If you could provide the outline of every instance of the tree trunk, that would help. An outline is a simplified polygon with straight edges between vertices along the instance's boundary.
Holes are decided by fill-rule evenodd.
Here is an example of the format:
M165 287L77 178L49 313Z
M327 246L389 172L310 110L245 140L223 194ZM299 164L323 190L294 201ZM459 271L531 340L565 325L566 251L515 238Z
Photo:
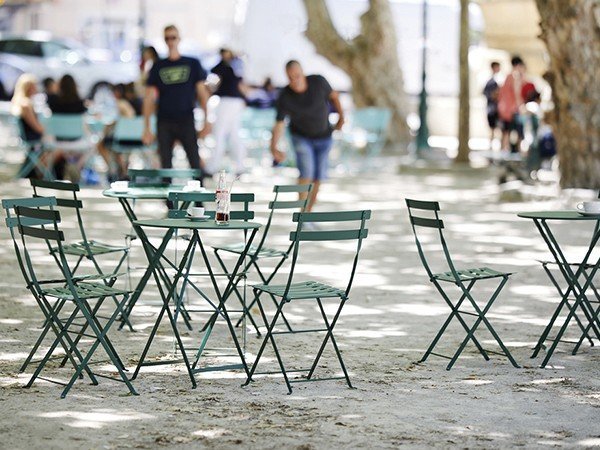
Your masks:
M541 18L542 38L546 44L550 57L550 66L547 78L552 86L556 120L552 123L556 137L561 176L560 183L562 188L587 188L600 189L600 89L598 85L600 61L600 2L596 0L536 0Z
M370 0L370 7L361 17L361 33L351 41L344 40L335 29L324 0L304 0L308 18L308 25L305 34L314 45L318 53L346 72L351 79L353 100L357 108L372 106L390 108L393 115L388 138L395 143L408 143L410 136L406 122L407 104L403 86L403 77L399 64L396 35L391 10L388 0Z
M454 162L463 163L469 163L469 158L470 117L470 94L469 71L469 62L468 57L470 40L469 37L470 32L468 8L469 6L469 0L461 0L460 19L459 61L460 73L459 106L458 143L458 153Z

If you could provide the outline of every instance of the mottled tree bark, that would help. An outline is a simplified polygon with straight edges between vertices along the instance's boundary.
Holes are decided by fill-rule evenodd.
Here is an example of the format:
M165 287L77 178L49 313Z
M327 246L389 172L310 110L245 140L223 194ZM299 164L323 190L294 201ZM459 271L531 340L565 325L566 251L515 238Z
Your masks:
M469 73L469 63L468 59L469 47L469 15L468 10L469 4L469 0L461 0L460 21L459 56L460 78L459 105L458 142L458 152L454 162L465 163L469 162L470 113L470 96Z
M403 77L399 63L395 28L388 0L370 0L370 7L361 17L361 33L350 41L344 40L335 29L324 0L304 0L308 18L308 25L305 33L308 39L315 45L317 52L347 73L351 80L353 99L356 107L376 106L390 108L393 114L389 137L394 142L407 143L410 138L406 122L407 104L403 86Z
M600 0L536 0L541 18L542 38L546 44L550 57L550 65L548 79L552 87L556 119L553 124L556 137L561 177L560 183L563 188L587 188L600 189L600 14Z

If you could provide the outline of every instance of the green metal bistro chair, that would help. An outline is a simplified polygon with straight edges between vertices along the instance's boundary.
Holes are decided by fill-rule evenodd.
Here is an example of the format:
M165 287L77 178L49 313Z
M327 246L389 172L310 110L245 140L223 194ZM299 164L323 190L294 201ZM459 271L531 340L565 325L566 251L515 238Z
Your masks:
M215 193L199 192L171 192L169 195L169 200L174 208L169 210L168 215L169 218L185 218L187 211L183 206L192 203L199 204L203 204L205 208L205 215L209 217L209 220L214 220L216 212L216 198ZM253 193L231 193L231 202L230 219L248 221L254 219L254 212L249 208L255 197ZM201 276L208 276L208 274L191 272L191 267L187 267L179 293L179 298L184 300L186 290L188 286L192 287L196 292L206 300L211 302L194 284L190 282L190 277ZM215 304L212 309L208 310L189 309L184 307L181 311L185 320L190 320L188 312L209 312L214 314L203 329L215 320L218 314L215 310ZM244 313L245 309L240 311L232 310L228 312L239 312ZM224 272L223 276L228 276L228 272ZM241 299L243 306L244 304L243 297ZM189 261L193 260L193 254ZM252 322L255 327L258 325Z
M263 284L268 285L275 276L288 257L293 247L293 243L289 244L286 249L279 249L265 245L267 240L275 212L295 210L304 211L312 188L312 183L303 185L275 185L273 189L275 195L273 201L269 202L269 215L260 240L256 245L252 245L248 252L249 260L242 271L244 275L254 267ZM244 251L245 243L241 242L234 244L218 247L214 247L214 251L220 265L225 272L229 274L229 270L219 252L228 253L239 255ZM239 326L245 318L249 318L255 329L258 337L261 333L250 313L257 300L253 299L251 303L246 306L246 311L235 325ZM275 267L269 275L265 275L264 270L259 267L258 260L267 259L276 259ZM242 297L236 286L242 278L238 277L233 286L236 296L243 305ZM286 194L303 195L303 199L286 200ZM289 331L293 330L283 314L282 319ZM269 294L275 305L279 304L273 295Z
M152 156L150 153L156 150L156 144L146 145L142 142L142 138L144 129L144 118L140 116L130 118L122 117L118 118L114 128L112 144L110 146L111 150L117 154L121 154L128 158L133 154L140 155L144 163L145 167L152 167ZM156 117L152 116L150 122L150 126L154 133L156 129Z
M268 342L270 342L276 355L280 370L275 372L261 372L264 374L281 373L287 385L288 393L292 393L292 383L341 379L345 379L351 389L352 385L333 332L344 305L348 299L356 270L363 239L369 234L366 224L372 214L369 210L359 211L300 213L294 213L293 220L297 225L296 231L289 233L292 244L292 260L287 283L280 285L270 285L260 284L253 287L254 295L267 331L244 387L250 383L259 363ZM300 244L311 241L320 243L330 241L356 241L356 247L347 286L343 288L337 288L318 281L308 280L299 282L295 281L295 271L300 251ZM311 367L307 369L286 370L283 360L275 340L275 336L291 333L314 333L326 333ZM302 300L308 300L317 304L325 326L321 328L290 331L276 331L275 328L285 306L289 303ZM343 377L336 376L319 378L313 377L324 350L330 340L336 354L343 373ZM261 291L279 298L278 306L273 318L269 321L260 298ZM335 229L324 231L303 231L303 225L307 223L322 223L332 222ZM339 304L333 316L329 319L322 304L324 299L337 299ZM307 372L305 378L289 379L288 372L300 373ZM353 227L353 223L360 223Z
M109 273L115 274L119 271L129 250L127 246L117 246L104 243L99 241L88 239L84 224L82 212L83 206L83 202L78 198L77 194L80 190L79 185L74 183L58 181L49 181L32 179L30 182L33 189L33 197L40 197L53 196L57 198L57 207L63 211L63 214L68 211L74 212L77 222L77 228L79 236L81 240L68 244L63 244L62 248L65 254L77 257L76 263L71 270L75 273L83 260L86 259L90 260L99 274L104 274L108 272L102 270L96 258L101 255L116 254L121 254L115 265ZM57 249L52 249L53 254Z
M450 370L471 339L485 360L489 360L488 353L496 353L507 357L514 367L520 367L510 353L486 317L486 315L506 283L511 273L497 271L491 268L479 266L474 268L464 269L457 269L453 262L443 234L444 223L439 217L440 206L438 202L434 202L406 199L407 206L419 256L430 279L446 303L452 311L425 353L420 362L424 362L431 354L450 360L446 370ZM433 273L425 255L424 247L419 237L423 228L436 230L435 234L439 234L439 241L449 270L441 273ZM432 352L450 323L455 316L467 334L452 357ZM500 283L482 309L472 296L471 290L478 280L500 279ZM501 348L502 353L485 350L474 335L482 321ZM452 283L459 289L461 296L454 304L449 296L444 290L441 283ZM470 328L462 315L476 317L475 321ZM466 299L475 312L460 309ZM419 215L414 214L415 209Z
M163 186L171 184L173 179L182 180L201 179L202 175L202 169L129 169L128 174L132 186Z
M8 199L1 201L6 213L6 224L10 231L18 264L26 283L27 288L31 292L45 317L47 323L22 367L23 372L29 363L38 364L26 387L30 387L38 378L65 386L60 397L65 398L76 380L86 373L94 385L98 384L98 376L125 383L131 394L138 395L124 372L124 366L107 334L121 311L131 292L93 281L105 279L104 275L77 276L72 273L63 249L64 233L59 229L60 213L54 209L58 203L53 196L23 199ZM41 259L31 252L40 240L51 242L56 249L58 264L61 276L52 278L42 278L39 274L47 272L48 267L40 264ZM69 360L74 369L71 378L65 383L40 376L49 361L56 358ZM91 370L92 358L100 345L119 374L118 379ZM54 333L54 339L48 348L44 347L42 360L33 362L33 358L50 332ZM107 317L100 314L108 311L106 307L101 309L107 297L117 297L121 299ZM59 345L64 352L54 355Z
M51 196L56 197L57 208L64 213L74 214L76 218L78 238L77 242L65 243L61 246L63 253L76 259L70 270L75 274L84 260L90 261L99 275L106 275L106 285L113 285L120 274L119 272L129 252L129 246L117 246L94 240L88 239L82 216L83 202L76 196L80 189L78 184L67 182L30 179L34 198ZM115 264L109 271L103 270L97 258L106 255L117 255L116 264L113 259L111 264ZM51 245L48 241L48 247L57 264L60 264L57 247ZM133 329L127 318L123 317L129 328Z
M11 116L11 120L18 132L22 144L26 149L26 158L15 177L17 179L25 177L33 169L37 169L44 179L53 179L54 177L52 173L47 166L43 163L41 158L43 153L47 151L42 140L28 140L25 133L21 120L14 116Z

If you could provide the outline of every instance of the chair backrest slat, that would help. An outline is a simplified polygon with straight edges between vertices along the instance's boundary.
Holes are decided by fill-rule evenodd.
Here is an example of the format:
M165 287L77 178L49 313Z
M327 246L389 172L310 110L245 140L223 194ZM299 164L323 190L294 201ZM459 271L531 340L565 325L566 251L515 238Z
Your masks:
M168 198L173 204L173 208L168 213L169 218L181 218L185 217L185 211L182 205L193 203L203 203L205 206L205 214L211 218L215 218L216 198L216 194L211 192L170 192ZM254 202L255 197L253 193L231 193L231 199L230 220L242 220L246 221L254 219L254 211L250 210L250 203ZM206 207L206 203L210 203L212 207Z
M367 210L363 211L352 211L330 212L312 212L308 213L304 212L300 213L294 213L293 218L293 222L331 222L354 221L364 219L368 220L371 216L371 211Z
M412 209L416 209L432 211L440 211L439 202L429 201L424 201L418 200L406 199L407 206Z
M64 241L64 235L62 231L58 231L53 229L47 229L31 227L29 226L19 225L18 227L19 233L23 235L46 240L57 241Z
M33 198L2 199L2 205L3 209L7 210L7 214L8 216L8 211L12 209L17 206L23 206L32 208L36 207L49 206L56 206L56 198L52 197L35 197Z
M37 179L30 179L30 183L32 187L46 188L55 190L68 191L80 191L80 188L78 184L65 181L53 181Z
M54 210L39 209L26 206L15 206L15 210L17 215L26 217L40 219L50 221L60 221L60 215L58 211Z
M298 193L307 192L312 189L312 184L299 184L295 185L278 185L274 186L274 193L289 193L293 192Z
M201 169L129 169L128 173L132 185L146 185L160 183L170 183L170 179L189 179L200 178L202 174Z
M310 231L290 232L290 240L295 241L327 241L348 240L365 239L368 235L368 229L356 229L352 230L321 231Z
M416 226L420 226L432 228L436 228L440 229L445 227L444 226L443 221L438 219L425 218L413 216L410 217L411 223Z
M294 201L273 201L269 202L269 209L275 210L280 209L296 209L305 207L306 201L304 200L298 200Z

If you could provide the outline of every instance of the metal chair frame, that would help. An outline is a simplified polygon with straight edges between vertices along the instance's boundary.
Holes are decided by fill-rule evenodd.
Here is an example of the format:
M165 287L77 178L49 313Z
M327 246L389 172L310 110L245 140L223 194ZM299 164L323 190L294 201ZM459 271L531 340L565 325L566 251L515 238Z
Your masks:
M353 388L350 378L333 332L345 304L349 297L351 287L356 273L362 242L368 235L366 224L371 216L371 211L344 211L340 212L294 213L293 220L297 225L296 230L290 233L290 240L293 246L290 272L286 284L278 285L253 285L253 292L267 331L244 386L252 381L261 358L268 342L270 342L278 361L279 371L260 372L260 374L270 374L281 373L288 389L288 394L292 394L292 383L345 379L348 387ZM300 244L309 241L341 241L339 240L356 241L356 250L348 283L345 288L341 289L313 280L294 283L296 265L298 261ZM287 370L275 340L275 336L291 333L326 333L310 368ZM291 302L300 300L316 300L325 328L307 329L291 331L274 331L277 323L282 314L284 306ZM330 340L344 376L313 378L325 348ZM303 231L303 225L307 223L323 223L326 222L360 222L359 226L353 229L318 231ZM260 300L260 292L266 292L280 299L275 314L270 321ZM338 299L339 303L333 316L329 320L323 306L323 299ZM290 379L287 373L305 373L305 378Z
M457 269L453 262L443 234L444 224L439 215L440 208L438 202L434 202L406 199L411 225L419 256L429 278L452 311L440 329L421 359L420 363L426 361L429 356L433 355L451 360L446 367L447 371L451 369L465 348L468 342L472 341L486 361L490 359L487 353L495 353L505 356L515 368L519 366L486 317L486 315L506 283L511 273L498 271L485 267L481 267L466 269ZM428 228L437 230L439 234L439 239L449 271L441 273L433 273L430 267L417 232L417 228ZM433 352L440 339L455 316L467 334L452 357ZM482 309L476 302L471 291L477 281L500 278L500 283ZM485 350L475 336L477 330L482 322L501 348L502 353ZM452 283L460 290L461 296L454 304L448 295L444 290L440 282ZM460 309L466 299L476 313ZM462 315L476 317L475 321L470 328ZM427 212L434 217L423 217L423 212ZM420 215L414 215L413 210L417 210Z
M256 246L252 246L248 254L249 260L242 271L245 276L253 267L263 284L267 285L271 282L287 259L293 247L293 242L288 245L287 249L283 250L265 246L266 241L271 227L275 211L286 211L297 209L301 212L305 210L312 188L312 183L302 185L274 185L273 192L275 193L273 201L269 202L269 213L267 221L260 239ZM216 257L224 272L230 273L219 251L238 254L245 248L244 242L231 245L213 248ZM245 311L238 321L235 326L239 326L244 319L248 318L254 326L257 336L262 335L251 314L251 309L257 303L255 298L245 307ZM279 258L272 272L267 276L259 265L259 259ZM293 201L280 199L280 195L288 193L304 194L305 198ZM238 277L233 283L234 292L240 303L244 304L242 296L236 287L242 277ZM288 330L292 330L290 323L282 312L282 318ZM277 306L277 299L271 294L269 294L273 302Z
M105 279L104 275L80 276L73 275L62 246L64 235L58 226L60 222L60 212L55 209L57 202L55 197L39 197L24 199L9 199L1 201L6 213L6 224L10 231L18 264L26 283L27 288L31 292L45 317L47 323L22 367L23 372L34 356L51 329L56 337L41 360L36 362L37 366L26 387L31 387L50 360L55 358L66 359L71 362L74 372L67 384L46 378L42 379L65 386L60 397L65 398L77 379L82 377L85 371L94 385L98 384L98 376L125 383L130 394L138 395L124 372L124 365L107 335L110 328L117 318L128 298L130 291L121 290L93 280ZM35 259L28 248L28 241L41 240L54 243L62 277L57 279L43 279L38 277L38 271L34 263ZM93 372L90 367L92 357L99 346L102 347L119 374L119 379ZM103 317L98 314L106 297L122 297L109 317ZM94 340L85 354L81 350L81 340L84 336ZM52 356L59 344L67 355ZM59 316L67 303L74 305L72 311L64 311L63 317ZM50 298L58 299L52 305ZM96 303L93 307L90 301L96 299ZM102 324L99 319L105 319L106 323ZM75 322L84 319L83 323Z

